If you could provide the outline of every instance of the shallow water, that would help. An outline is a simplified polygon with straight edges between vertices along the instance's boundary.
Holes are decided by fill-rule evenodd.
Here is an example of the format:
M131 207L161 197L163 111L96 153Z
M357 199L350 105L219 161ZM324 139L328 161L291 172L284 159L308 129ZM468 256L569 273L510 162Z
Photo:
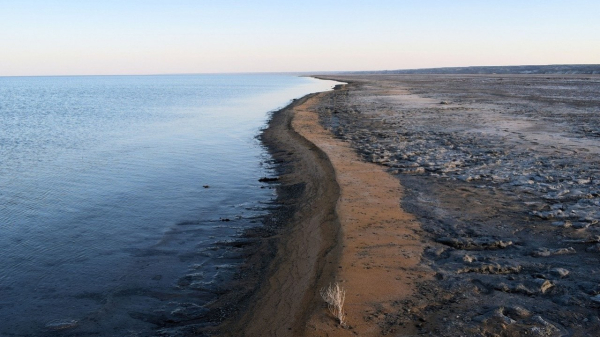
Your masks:
M230 276L239 258L216 247L214 243L231 240L245 228L256 225L256 218L265 212L263 205L273 197L273 192L257 179L271 174L266 153L255 137L267 121L268 113L307 93L331 89L334 82L301 77L264 75L104 76L64 77L26 77L0 78L0 262L0 335L21 336L47 334L143 335L155 327L154 321L174 317L185 308L206 303L218 294L218 285Z

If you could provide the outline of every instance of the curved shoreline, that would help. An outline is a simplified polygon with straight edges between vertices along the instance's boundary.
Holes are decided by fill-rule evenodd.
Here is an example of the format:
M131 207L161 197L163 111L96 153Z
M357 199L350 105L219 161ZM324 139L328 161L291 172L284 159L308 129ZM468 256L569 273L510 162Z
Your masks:
M325 108L334 95L330 91L305 96L274 114L261 138L283 170L279 178L278 200L291 210L287 215L287 224L276 230L275 234L262 240L261 247L248 262L248 266L264 264L265 250L270 249L272 260L255 279L259 286L243 302L240 311L222 324L219 333L226 336L344 336L349 334L378 335L386 311L393 311L393 303L406 298L414 293L417 280L427 279L430 272L418 264L423 249L419 233L419 225L411 215L404 212L399 206L402 190L399 181L377 165L362 161L349 145L337 139L320 125L318 111ZM318 290L335 281L348 290L345 311L349 327L343 328L330 316ZM345 86L338 86L336 91L345 90Z
M261 139L279 166L280 171L277 203L284 211L279 213L275 230L270 235L260 239L259 247L255 249L245 267L255 274L252 283L241 281L242 286L255 288L241 303L242 310L233 315L218 328L219 334L224 336L303 335L305 322L310 314L311 304L319 293L312 291L321 277L327 275L330 279L339 252L335 251L339 240L339 224L334 210L339 194L334 171L325 153L293 130L291 124L296 108L319 94L310 94L293 102L288 106L274 113L267 129L263 132ZM236 305L231 300L228 305ZM265 266L265 260L271 261Z
M263 140L277 160L282 160L288 163L287 171L279 177L283 187L301 185L303 190L298 199L285 201L296 203L296 210L280 234L277 245L277 255L271 263L265 279L256 295L256 300L236 324L240 328L249 336L270 335L301 335L304 331L304 324L311 310L311 304L318 294L312 289L318 289L320 278L330 276L333 271L332 267L339 256L339 223L334 209L339 196L339 187L336 182L334 170L325 153L311 142L297 133L292 124L297 109L311 100L324 95L320 93L306 96L274 115L269 127L263 134Z
M417 291L418 283L432 278L433 274L429 268L421 264L421 258L424 248L420 225L414 216L404 211L399 205L404 192L399 180L390 174L380 165L363 161L351 146L336 137L320 124L320 115L334 108L337 97L350 94L353 83L310 100L297 108L292 124L293 129L325 152L335 171L335 178L340 188L340 195L335 208L340 224L339 259L334 278L320 280L322 287L334 281L340 284L346 291L346 301L344 307L346 327L341 327L324 306L320 298L313 303L312 315L306 323L306 335L315 336L375 336L390 333L413 334L417 332L414 325L401 327L389 324L389 318L399 307L400 302L412 297Z

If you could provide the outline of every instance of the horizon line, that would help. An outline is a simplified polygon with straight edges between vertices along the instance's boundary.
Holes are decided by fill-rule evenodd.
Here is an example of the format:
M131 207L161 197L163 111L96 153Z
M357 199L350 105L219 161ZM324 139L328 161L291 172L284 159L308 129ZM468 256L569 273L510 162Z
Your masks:
M158 73L136 74L68 74L34 75L0 75L0 78L17 77L75 77L98 76L168 76L201 75L239 75L262 74L288 74L319 75L317 74L372 72L407 71L419 70L440 69L465 68L492 67L516 67L539 66L600 66L600 63L558 63L554 64L526 64L504 65L482 65L460 66L445 66L433 67L411 68L378 69L372 70L333 70L311 71L255 71L233 72L201 72L179 73Z

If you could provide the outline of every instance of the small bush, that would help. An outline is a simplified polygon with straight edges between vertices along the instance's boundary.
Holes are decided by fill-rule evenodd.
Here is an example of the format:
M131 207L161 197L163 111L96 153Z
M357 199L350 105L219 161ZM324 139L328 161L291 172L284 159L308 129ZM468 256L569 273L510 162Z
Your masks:
M329 310L332 315L337 319L342 327L346 326L343 310L343 306L345 299L345 290L337 283L321 289L320 294L323 299L328 305Z

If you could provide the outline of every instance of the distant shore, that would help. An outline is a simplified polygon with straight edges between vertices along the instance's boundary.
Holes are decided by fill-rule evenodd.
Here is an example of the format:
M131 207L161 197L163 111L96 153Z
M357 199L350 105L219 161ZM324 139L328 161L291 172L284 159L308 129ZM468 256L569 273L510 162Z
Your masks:
M460 75L471 74L485 74L490 75L497 74L510 75L508 74L537 75L576 75L574 74L587 75L600 74L600 64L559 64L557 65L530 65L508 66L481 66L459 67L430 68L414 69L404 69L392 70L372 71L354 72L354 74L377 74L381 75L386 74L435 74L439 75L444 74Z

